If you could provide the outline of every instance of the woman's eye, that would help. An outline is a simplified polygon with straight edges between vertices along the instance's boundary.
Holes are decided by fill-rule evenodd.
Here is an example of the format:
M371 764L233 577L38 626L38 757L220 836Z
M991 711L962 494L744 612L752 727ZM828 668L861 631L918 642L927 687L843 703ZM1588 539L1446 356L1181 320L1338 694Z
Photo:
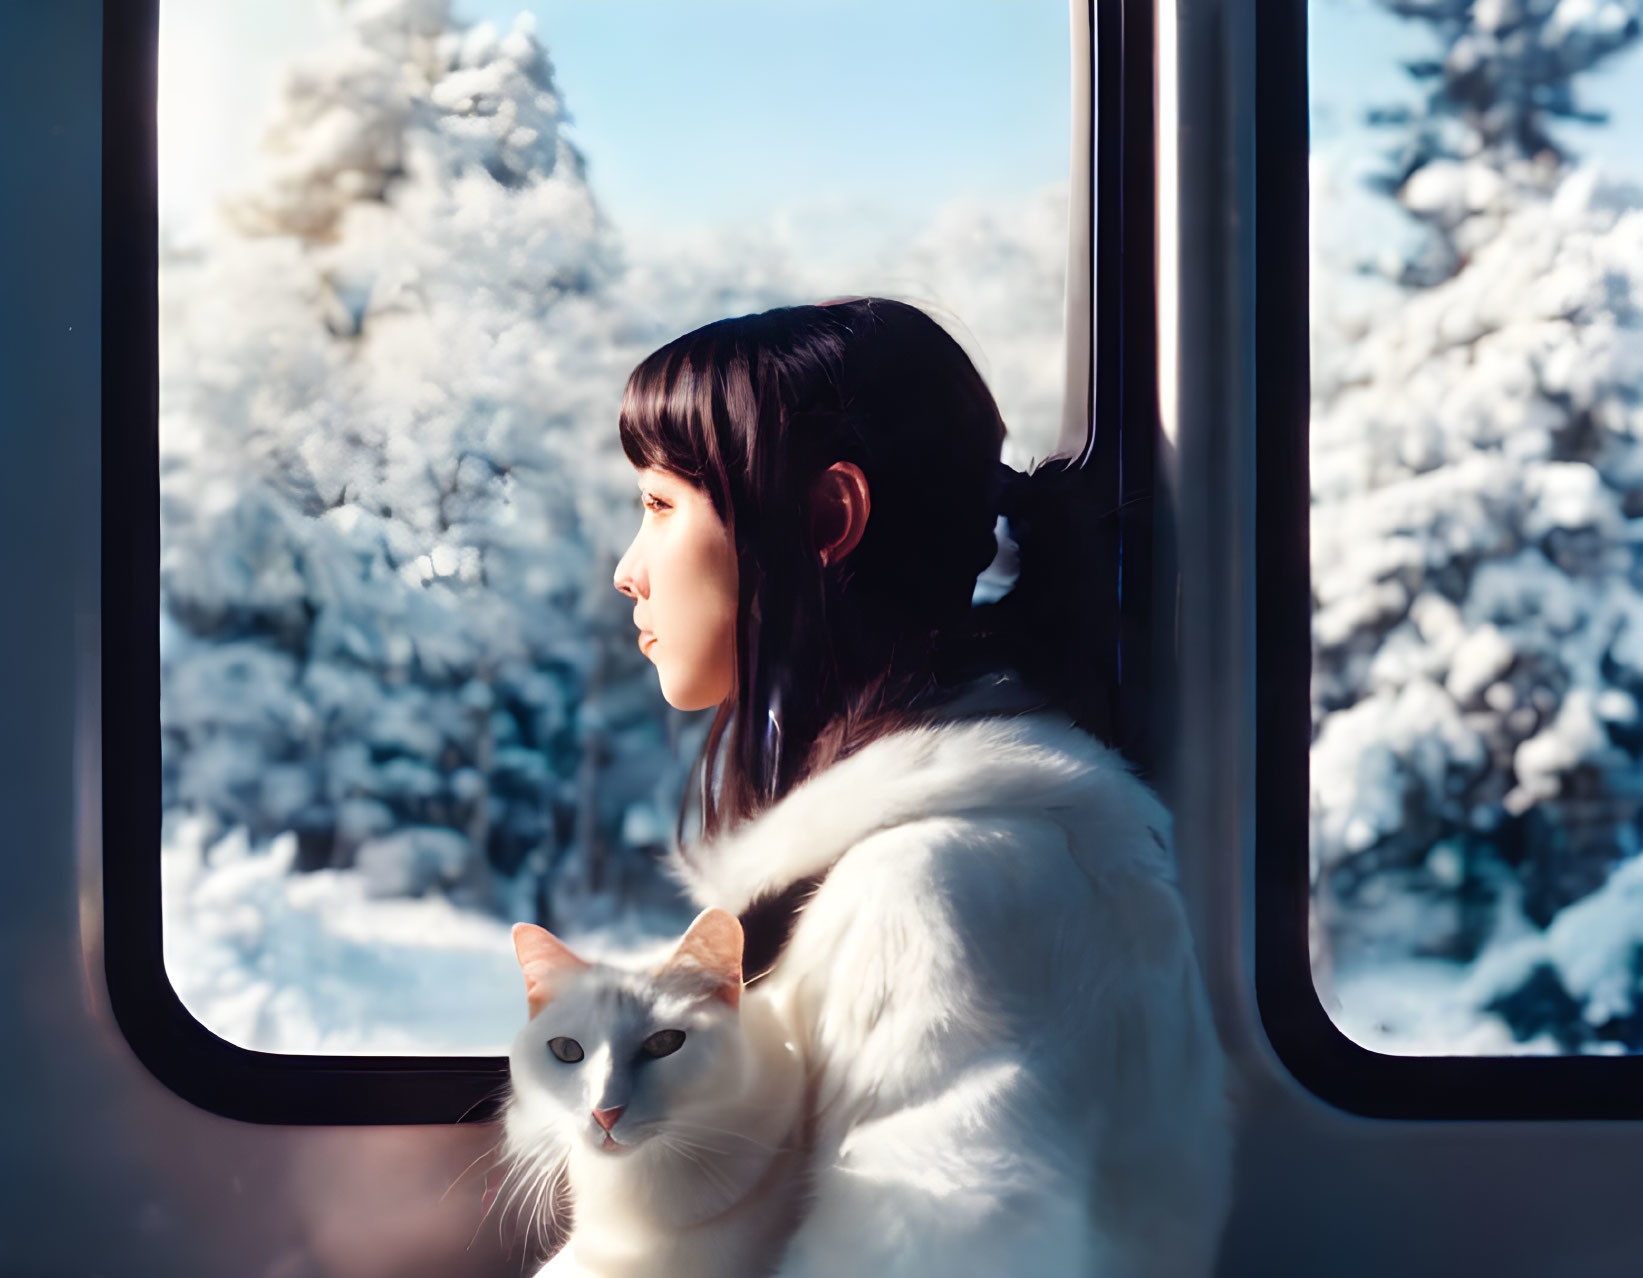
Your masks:
M580 1061L585 1057L581 1046L576 1040L566 1037L556 1037L549 1040L547 1045L555 1057L564 1063L575 1063Z
M642 1045L643 1052L649 1057L660 1058L674 1053L683 1045L686 1036L684 1031L676 1029L667 1029L655 1032L645 1039Z

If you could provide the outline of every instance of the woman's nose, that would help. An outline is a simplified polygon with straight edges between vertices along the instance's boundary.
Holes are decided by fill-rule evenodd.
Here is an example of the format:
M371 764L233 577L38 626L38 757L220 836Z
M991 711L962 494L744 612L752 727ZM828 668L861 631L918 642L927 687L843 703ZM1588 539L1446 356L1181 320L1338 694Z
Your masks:
M631 599L638 599L640 595L633 569L633 553L631 545L616 566L613 582L614 588L623 595Z

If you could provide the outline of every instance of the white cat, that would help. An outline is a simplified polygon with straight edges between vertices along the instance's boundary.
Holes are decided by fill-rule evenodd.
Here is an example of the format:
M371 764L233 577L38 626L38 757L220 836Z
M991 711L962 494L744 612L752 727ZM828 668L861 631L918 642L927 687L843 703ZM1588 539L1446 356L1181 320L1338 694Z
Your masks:
M742 988L742 930L734 915L711 907L697 917L666 961L650 973L582 960L544 928L518 923L512 935L525 980L531 1020L515 1039L510 1052L511 1094L504 1113L504 1154L511 1167L502 1192L523 1203L533 1226L562 1224L555 1214L569 1197L574 1218L571 1242L540 1271L539 1278L656 1278L748 1278L769 1273L797 1220L802 1182L803 1062L768 1001Z

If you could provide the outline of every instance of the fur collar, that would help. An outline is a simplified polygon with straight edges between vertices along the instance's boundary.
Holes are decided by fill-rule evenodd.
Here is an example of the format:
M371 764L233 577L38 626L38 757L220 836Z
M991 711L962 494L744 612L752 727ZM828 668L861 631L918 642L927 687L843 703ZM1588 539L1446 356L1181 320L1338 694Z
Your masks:
M851 847L879 831L933 817L956 817L991 811L1024 809L1059 819L1076 846L1080 830L1099 829L1103 847L1123 846L1129 859L1146 861L1151 872L1174 877L1168 847L1170 815L1119 754L1074 726L1064 713L1043 709L1032 713L947 719L882 737L802 783L768 810L709 845L694 847L688 861L675 850L669 868L699 906L715 905L735 913L802 880L826 871ZM1080 862L1093 871L1090 857L1074 846Z

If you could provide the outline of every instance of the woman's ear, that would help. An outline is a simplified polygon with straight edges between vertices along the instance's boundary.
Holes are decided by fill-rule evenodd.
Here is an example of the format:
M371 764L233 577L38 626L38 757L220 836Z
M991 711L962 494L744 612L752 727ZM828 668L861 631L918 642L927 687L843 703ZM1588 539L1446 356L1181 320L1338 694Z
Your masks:
M855 548L864 533L871 507L870 495L865 475L854 463L840 461L833 464L813 481L810 490L812 542L824 565L835 562Z

